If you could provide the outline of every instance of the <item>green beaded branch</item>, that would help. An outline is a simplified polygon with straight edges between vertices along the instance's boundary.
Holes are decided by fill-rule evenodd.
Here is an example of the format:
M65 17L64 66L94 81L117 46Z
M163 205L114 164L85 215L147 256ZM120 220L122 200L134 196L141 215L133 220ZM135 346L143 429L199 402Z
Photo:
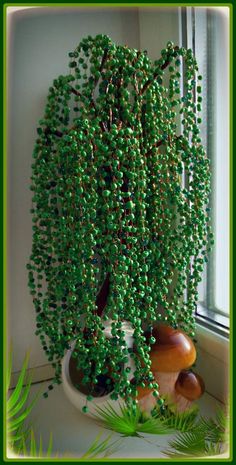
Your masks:
M70 53L69 74L55 79L49 93L44 118L39 122L38 135L33 154L32 176L33 206L33 242L29 268L29 285L37 316L36 334L40 339L44 350L55 371L54 383L61 383L61 360L72 341L77 341L74 355L83 374L83 382L95 385L99 375L109 374L114 381L113 399L121 397L128 401L135 401L138 386L148 385L153 388L150 355L151 348L144 335L147 323L151 327L158 321L165 321L172 326L181 328L193 338L195 325L194 311L198 294L197 289L210 246L209 210L207 206L210 189L209 162L200 139L201 87L197 64L192 52L168 43L159 60L151 62L146 53L123 46L116 46L106 35L84 38L74 52ZM123 321L129 321L134 330L135 354L127 347L121 326ZM126 365L131 355L136 366L132 384ZM103 323L112 318L112 338L105 338ZM181 67L183 60L185 65L185 92L181 97ZM163 83L165 70L169 71L168 86ZM181 184L183 175L188 182L188 189ZM157 384L154 396L158 396Z

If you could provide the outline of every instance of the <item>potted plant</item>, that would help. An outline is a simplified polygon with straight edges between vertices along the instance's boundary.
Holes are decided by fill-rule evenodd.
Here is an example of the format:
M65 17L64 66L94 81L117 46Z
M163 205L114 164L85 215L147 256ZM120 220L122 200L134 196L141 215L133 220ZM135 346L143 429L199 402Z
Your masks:
M192 50L185 50L169 42L158 60L151 62L146 52L115 44L106 36L86 37L70 55L69 73L54 80L49 92L44 118L39 121L38 134L33 154L32 176L33 206L33 242L29 265L29 284L36 312L36 330L49 361L55 369L55 377L48 389L61 382L62 360L66 352L67 368L70 360L77 382L70 383L75 393L83 392L83 412L88 411L87 400L93 401L96 396L122 399L129 405L135 405L142 389L150 389L156 402L163 403L152 367L152 355L159 323L184 333L189 340L194 338L195 332L194 312L197 298L197 288L212 240L209 223L208 197L210 189L209 163L199 133L201 105L201 77ZM169 73L168 84L164 84L164 71ZM183 96L181 89L181 78L185 83ZM181 73L183 61L185 70Z

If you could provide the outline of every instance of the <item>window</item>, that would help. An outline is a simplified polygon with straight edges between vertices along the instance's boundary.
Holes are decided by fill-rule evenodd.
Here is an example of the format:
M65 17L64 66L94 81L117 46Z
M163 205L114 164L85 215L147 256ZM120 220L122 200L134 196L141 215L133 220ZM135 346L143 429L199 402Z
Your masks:
M204 272L203 280L199 287L199 301L196 311L197 321L206 326L222 334L227 335L229 331L229 7L217 8L188 7L182 9L182 35L183 45L193 49L199 65L199 72L203 76L202 85L203 102L202 111L202 121L201 128L202 140L211 162L212 174L212 189L210 201L212 224L215 239L215 243Z

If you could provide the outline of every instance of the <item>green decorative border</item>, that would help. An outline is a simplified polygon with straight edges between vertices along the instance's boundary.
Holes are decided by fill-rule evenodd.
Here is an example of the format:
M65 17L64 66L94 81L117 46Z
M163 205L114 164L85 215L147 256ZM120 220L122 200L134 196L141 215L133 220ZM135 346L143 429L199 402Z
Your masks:
M155 8L164 7L179 7L183 6L188 7L188 6L201 7L229 7L232 12L233 4L229 2L223 3L221 2L217 3L212 1L207 3L203 2L191 3L186 2L174 3L176 2L160 3L153 2L143 3L135 2L135 0L128 3L124 2L101 2L97 1L85 2L74 2L64 3L60 2L46 3L42 2L10 3L4 3L4 10L8 7L30 7L28 6L37 7L72 7L76 6L81 7L83 6L88 7L92 7L96 6L103 7L128 7L132 6L137 7L157 7Z
M2 175L3 185L3 273L3 359L3 384L0 379L0 385L3 385L3 453L2 457L4 462L32 462L41 461L45 463L58 462L70 463L71 462L88 462L75 458L70 459L64 458L29 459L25 458L7 458L6 453L6 436L5 432L6 414L6 405L4 393L5 393L6 381L5 377L6 369L7 331L7 306L6 291L7 269L7 77L6 60L7 56L6 41L7 43L6 33L7 7L75 7L73 6L83 7L157 7L195 6L204 7L229 7L230 11L230 114L230 184L229 188L230 198L230 302L230 307L231 329L233 322L233 313L232 309L233 301L233 272L232 268L233 264L232 254L233 248L233 106L232 102L233 96L233 18L235 9L233 3L225 2L201 2L193 3L183 2L179 3L175 2L159 3L154 2L142 3L136 2L131 0L129 3L119 2L120 3L98 2L82 2L78 3L74 2L66 3L58 2L56 3L22 2L5 3L1 4L1 9L3 13L3 47L2 49L3 55L3 155ZM231 330L230 337L230 439L230 458L197 458L190 461L187 459L153 459L149 458L145 459L104 459L92 460L92 462L107 462L140 463L157 462L161 463L172 462L198 463L203 462L232 462L234 457L233 436L233 337Z

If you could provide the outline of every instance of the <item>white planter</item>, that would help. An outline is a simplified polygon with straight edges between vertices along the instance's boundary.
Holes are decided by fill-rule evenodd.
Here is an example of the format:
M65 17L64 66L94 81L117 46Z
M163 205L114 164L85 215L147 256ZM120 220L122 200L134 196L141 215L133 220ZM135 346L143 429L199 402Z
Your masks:
M110 397L110 393L104 396L100 397L93 398L93 400L88 402L87 399L87 395L79 391L72 383L70 378L69 367L70 358L75 346L75 340L71 345L71 349L67 351L62 361L62 383L64 391L67 397L70 401L76 408L82 412L82 408L87 404L89 408L87 415L92 417L96 412L96 407L98 406L102 408L109 402L115 410L119 410L119 404L123 403L122 399L116 400L112 400ZM128 322L124 322L121 329L125 331L126 335L125 339L127 343L128 348L131 348L133 345L133 329ZM109 320L104 323L105 328L104 332L108 338L111 337L111 321ZM129 379L132 379L134 370L135 370L135 365L132 358L130 358L126 366L130 366L131 370L129 374Z

